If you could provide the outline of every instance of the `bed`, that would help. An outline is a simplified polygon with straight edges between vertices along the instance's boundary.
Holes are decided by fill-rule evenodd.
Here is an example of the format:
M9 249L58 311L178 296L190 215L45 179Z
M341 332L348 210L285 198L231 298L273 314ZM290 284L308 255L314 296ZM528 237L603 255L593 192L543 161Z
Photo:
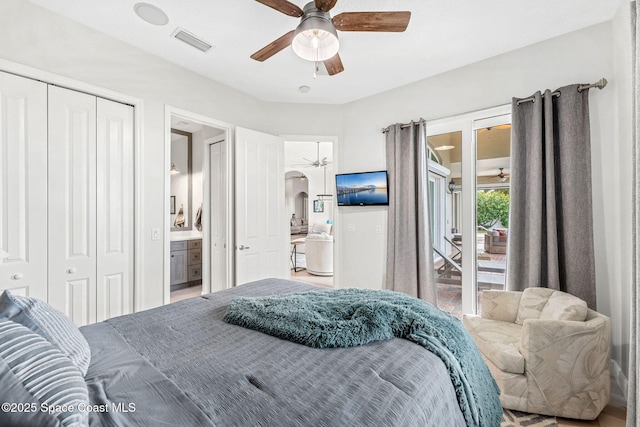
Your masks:
M421 426L465 426L465 420L456 400L456 393L443 362L433 354L406 339L392 339L352 348L315 349L222 321L230 302L238 296L260 296L319 290L314 286L280 279L266 279L226 290L134 314L118 317L80 328L91 350L90 363L84 377L90 405L83 408L84 416L80 422L95 426ZM24 425L25 415L4 411L0 413L0 425ZM7 402L7 388L0 384L1 401ZM64 425L57 419L47 425Z

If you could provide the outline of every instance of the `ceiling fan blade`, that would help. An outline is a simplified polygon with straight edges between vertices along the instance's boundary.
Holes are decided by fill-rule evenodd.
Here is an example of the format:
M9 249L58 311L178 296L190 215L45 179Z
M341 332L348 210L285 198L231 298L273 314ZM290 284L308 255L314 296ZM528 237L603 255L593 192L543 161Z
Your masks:
M337 2L337 0L315 0L315 4L316 8L321 10L325 12L327 12L333 8Z
M251 55L251 58L258 61L264 61L282 50L290 45L293 39L294 33L294 29L274 41L258 51Z
M499 175L500 173L499 169L489 169L485 170L477 171L476 176L481 177L481 176L486 177L495 177Z
M412 12L406 11L404 12L344 12L333 17L332 21L336 29L343 31L362 31L385 32L402 32L406 30Z
M270 7L286 15L296 17L302 17L303 13L302 9L296 5L286 0L256 0L258 2Z
M331 76L339 73L345 70L340 57L338 53L336 55L329 59L323 62L326 68L329 75Z

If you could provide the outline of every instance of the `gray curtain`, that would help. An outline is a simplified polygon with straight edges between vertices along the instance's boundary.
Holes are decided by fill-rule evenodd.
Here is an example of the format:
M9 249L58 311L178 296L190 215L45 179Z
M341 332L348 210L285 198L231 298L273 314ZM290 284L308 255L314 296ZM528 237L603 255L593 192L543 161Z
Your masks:
M520 103L514 98L512 104L512 131L510 220L507 279L508 288L512 290L522 290L529 287L540 286L564 291L585 300L590 308L595 309L596 301L592 207L591 160L588 91L578 92L578 84L557 89L561 96L553 96L550 90L545 91L544 97L539 91L533 95L534 101Z
M427 301L435 305L437 301L433 261L429 213L427 149L425 121L421 120L407 125L396 124L389 126L386 138L386 153L389 188L388 231L386 277L386 289L402 292Z
M640 325L639 313L640 299L638 291L640 287L640 166L640 93L640 44L638 40L640 33L638 26L640 22L636 2L631 2L632 40L632 83L633 93L632 118L633 122L632 131L633 168L632 201L632 272L631 295L631 328L627 404L627 427L640 426L640 415L639 411L640 395L638 388L638 364L640 357L638 350L638 329Z

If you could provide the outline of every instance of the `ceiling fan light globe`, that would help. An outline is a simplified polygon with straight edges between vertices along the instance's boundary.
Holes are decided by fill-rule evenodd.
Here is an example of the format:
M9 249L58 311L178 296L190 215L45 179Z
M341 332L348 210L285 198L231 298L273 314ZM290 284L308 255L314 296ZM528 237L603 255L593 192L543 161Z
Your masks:
M339 49L339 41L337 36L337 32L331 22L322 17L311 16L302 21L295 31L293 40L291 45L295 53L300 57L309 61L320 62L331 58L337 54Z

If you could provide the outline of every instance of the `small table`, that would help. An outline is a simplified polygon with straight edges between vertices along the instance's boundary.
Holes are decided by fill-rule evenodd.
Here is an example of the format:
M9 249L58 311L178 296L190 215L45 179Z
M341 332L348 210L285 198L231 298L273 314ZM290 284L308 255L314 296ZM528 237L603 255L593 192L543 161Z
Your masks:
M305 238L298 238L300 239L295 239L290 242L293 247L292 249L291 256L291 260L293 264L293 268L294 272L298 272L303 270L306 268L302 267L298 268L297 265L297 246L305 243Z

